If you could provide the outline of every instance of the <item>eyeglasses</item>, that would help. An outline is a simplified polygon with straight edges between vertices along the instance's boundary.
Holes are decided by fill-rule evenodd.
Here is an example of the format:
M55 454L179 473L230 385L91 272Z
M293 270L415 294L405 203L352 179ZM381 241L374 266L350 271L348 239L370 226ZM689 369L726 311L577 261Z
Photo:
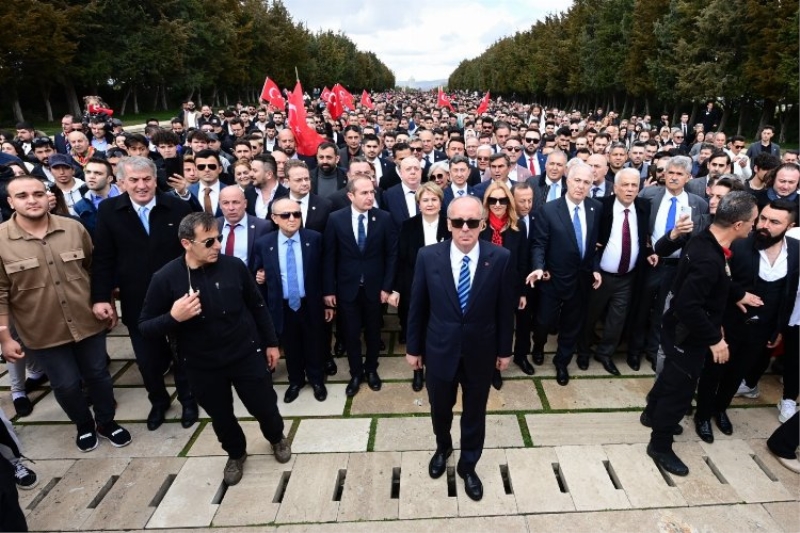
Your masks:
M53 141L48 137L37 137L32 140L32 146L35 148L47 145L52 145Z
M664 167L658 167L656 168L657 172L663 172L667 169Z
M746 146L742 144L743 145L733 145L734 148L738 149L742 149Z
M511 203L510 202L509 198L505 197L500 198L494 197L488 197L487 200L487 204L491 206L492 205L496 205L507 206Z
M466 225L470 229L475 229L479 227L482 220L480 219L449 219L452 226L457 229L461 229Z
M442 179L443 179L447 176L445 173L442 173L438 174L431 174L431 177L437 180Z
M422 152L423 150L423 148L421 147L411 147L411 151L414 152Z
M677 139L682 139L685 137L682 135L675 135L674 138Z
M521 146L515 146L511 147L505 147L504 149L508 151L519 152L523 149L522 148Z
M540 139L538 138L526 138L523 140L527 143L536 143L540 142Z
M217 164L212 163L210 164L196 164L197 171L198 170L204 170L208 169L213 171L217 169L218 168Z
M191 240L189 241L195 244L203 244L205 248L211 248L216 240L221 243L223 239L223 235L222 234L200 241Z
M289 220L292 216L296 219L300 219L302 215L302 211L294 211L290 212L278 213L274 213L272 214L284 220Z
M487 161L491 158L487 157L476 157L476 160L481 161Z
M579 132L580 130L581 129L576 129L570 128L570 132Z

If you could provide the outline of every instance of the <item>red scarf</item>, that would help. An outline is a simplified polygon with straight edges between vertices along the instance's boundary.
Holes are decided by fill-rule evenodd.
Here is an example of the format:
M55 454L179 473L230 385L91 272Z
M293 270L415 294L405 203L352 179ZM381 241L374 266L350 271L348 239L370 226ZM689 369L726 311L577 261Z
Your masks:
M501 246L503 245L503 240L501 234L501 232L507 228L509 217L507 212L502 218L497 216L491 210L489 213L489 224L492 230L492 237L491 242L496 245Z

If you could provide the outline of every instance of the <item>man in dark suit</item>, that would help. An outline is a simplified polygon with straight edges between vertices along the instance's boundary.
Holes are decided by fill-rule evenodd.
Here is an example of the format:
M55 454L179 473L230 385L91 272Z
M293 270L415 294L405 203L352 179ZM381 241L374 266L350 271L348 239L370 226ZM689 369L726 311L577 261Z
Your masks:
M195 165L199 181L188 186L187 191L179 191L178 195L183 199L192 203L193 210L201 210L218 217L223 215L219 205L219 197L221 189L225 187L219 179L223 169L219 153L214 150L206 149L195 153Z
M412 150L408 143L404 142L397 142L392 148L392 158L391 165L387 165L383 170L384 172L381 178L378 182L378 192L384 192L390 188L401 183L400 176L398 170L397 163L412 155Z
M526 375L533 375L536 371L527 358L531 350L531 336L534 324L533 320L536 307L536 297L539 292L526 284L522 290L528 304L522 309L517 309L515 313L515 325L514 363L518 365ZM517 183L511 188L519 221L520 231L524 233L526 237L525 257L528 261L533 241L533 228L534 218L531 212L533 201L533 190L528 181Z
M223 236L222 247L222 252L226 255L236 256L244 262L251 271L255 272L255 260L254 244L257 239L273 230L272 222L252 216L246 214L246 201L243 191L236 185L232 185L221 189L219 202L223 217L217 217L219 233Z
M348 171L348 182L358 177L367 177L374 181L374 167L362 157L356 157L351 159ZM331 211L336 211L351 206L351 201L346 187L336 192L329 198L332 205ZM376 187L374 206L387 211L383 195L384 191Z
M601 363L606 371L613 375L620 374L611 358L618 345L629 309L637 274L652 254L652 249L649 243L648 227L650 212L649 201L637 197L640 179L638 169L626 168L616 174L614 184L614 195L601 198L602 214L598 236L598 254L602 283L596 291L592 291L588 298L588 314L578 346L579 358L587 362L590 357L596 323L605 312L605 317L602 337L598 344L594 358Z
M325 198L310 192L311 186L309 169L303 161L291 160L286 162L285 169L288 183L289 193L288 197L299 204L302 212L302 227L323 233L332 207L331 201Z
M346 170L338 166L339 160L338 149L334 143L326 141L320 144L317 150L317 168L310 172L311 186L311 192L325 198L329 197L338 191L344 189L347 183L347 177Z
M328 397L324 382L321 340L323 336L323 323L332 321L334 309L324 308L322 289L322 238L318 232L301 228L300 205L287 197L275 201L273 205L272 220L280 229L259 239L256 245L256 268L263 273L263 279L258 278L275 327L285 354L290 384L284 396L284 403L291 403L297 398L307 379L312 385L314 396L318 401L323 401Z
M449 167L450 169L450 183L444 190L444 195L442 211L446 212L448 206L455 198L467 195L476 196L475 189L468 184L468 179L470 172L469 162L468 158L462 155L456 155L451 158Z
M553 151L548 155L544 173L542 175L533 177L528 180L534 190L534 201L532 211L535 215L547 203L562 197L566 193L567 187L565 175L566 170L567 156L564 152L558 151Z
M484 211L479 199L467 196L456 199L449 205L448 224L452 239L419 250L412 288L408 328L407 360L413 369L422 369L422 354L427 368L427 385L437 449L429 464L429 475L438 479L446 470L447 459L452 452L452 439L450 433L459 384L462 388L463 411L461 419L461 454L456 473L464 479L466 493L472 500L481 500L483 493L482 483L475 470L484 446L486 408L493 371L507 369L512 350L514 294L513 284L508 282L510 251L487 242L477 242L484 225Z
M247 203L246 212L252 216L263 219L269 217L269 207L274 198L280 198L288 195L288 189L277 181L277 162L271 154L258 154L251 162L251 167L253 174L253 186L247 188L244 192Z
M62 131L58 132L54 137L54 148L57 153L65 154L69 154L70 145L67 136L72 131L73 121L73 115L64 115L61 120Z
M593 169L593 182L589 194L590 197L599 199L605 197L614 195L614 183L612 179L607 177L609 171L608 158L601 154L591 154L586 162Z
M349 360L351 379L346 388L347 397L356 395L365 377L371 390L380 390L382 383L377 372L381 321L381 305L387 301L392 289L395 270L397 230L389 214L374 207L375 190L373 180L366 177L356 177L348 183L348 193L351 203L350 209L342 209L330 215L324 235L324 259L323 290L326 306L339 309L344 323L344 338ZM361 360L361 336L362 324L366 343L366 361Z
M106 319L115 316L112 293L117 286L120 291L122 318L127 327L139 369L152 407L147 419L147 426L152 432L162 424L171 401L164 382L163 375L172 361L178 398L183 407L181 421L183 427L190 428L198 418L198 409L180 360L174 359L166 337L145 339L139 331L138 321L151 277L159 268L184 253L178 237L178 227L183 217L191 212L191 205L170 194L157 192L156 167L150 159L142 157L131 157L120 163L116 174L125 184L125 193L104 201L99 205L94 240L95 245L91 284L93 311L97 318Z
M409 156L398 162L398 166L401 179L401 183L390 188L383 196L385 204L398 231L403 222L418 213L418 209L415 197L416 191L421 182L422 170L419 160L415 157Z
M395 178L397 174L395 163L384 158L380 157L381 149L381 142L377 135L373 133L368 133L363 136L362 145L364 156L373 166L376 172L376 178L377 186L385 190L392 186L398 182L391 183Z
M592 181L592 169L587 164L573 164L568 175L566 196L546 204L536 215L532 253L532 271L525 280L532 285L542 280L539 303L534 331L534 354L542 353L550 331L558 324L558 347L554 360L557 382L563 386L568 384L569 378L567 367L571 361L586 314L586 302L590 288L598 289L602 281L596 249L602 207L599 202L587 197ZM578 365L583 371L588 367L588 361L578 358Z
M361 147L361 131L359 127L354 125L349 125L344 128L343 135L346 146L339 148L339 160L341 165L346 168L349 167L350 160L355 157L363 157L363 151Z
M428 130L421 130L417 136L422 144L422 158L420 162L422 166L422 181L428 181L430 168L434 162L447 160L446 154L440 150L436 150L433 143L434 141L434 135L432 131Z

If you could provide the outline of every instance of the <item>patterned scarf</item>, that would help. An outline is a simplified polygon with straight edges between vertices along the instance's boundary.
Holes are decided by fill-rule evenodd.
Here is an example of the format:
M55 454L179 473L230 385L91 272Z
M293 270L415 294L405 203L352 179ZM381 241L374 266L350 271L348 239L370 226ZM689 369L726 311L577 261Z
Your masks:
M489 224L492 230L492 237L491 242L496 245L501 246L503 245L503 241L501 233L504 230L508 227L509 216L507 212L503 217L497 217L491 210L489 213Z

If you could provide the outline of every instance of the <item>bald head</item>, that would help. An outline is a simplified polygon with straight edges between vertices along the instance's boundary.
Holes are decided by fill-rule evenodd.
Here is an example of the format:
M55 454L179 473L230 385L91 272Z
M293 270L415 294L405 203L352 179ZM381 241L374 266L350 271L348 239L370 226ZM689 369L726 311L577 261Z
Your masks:
M226 221L231 224L237 224L244 218L246 206L246 202L244 193L238 185L231 185L222 189L219 194L219 207Z
M586 162L592 169L593 179L593 184L598 185L602 184L608 172L608 160L604 155L598 154L591 154Z

